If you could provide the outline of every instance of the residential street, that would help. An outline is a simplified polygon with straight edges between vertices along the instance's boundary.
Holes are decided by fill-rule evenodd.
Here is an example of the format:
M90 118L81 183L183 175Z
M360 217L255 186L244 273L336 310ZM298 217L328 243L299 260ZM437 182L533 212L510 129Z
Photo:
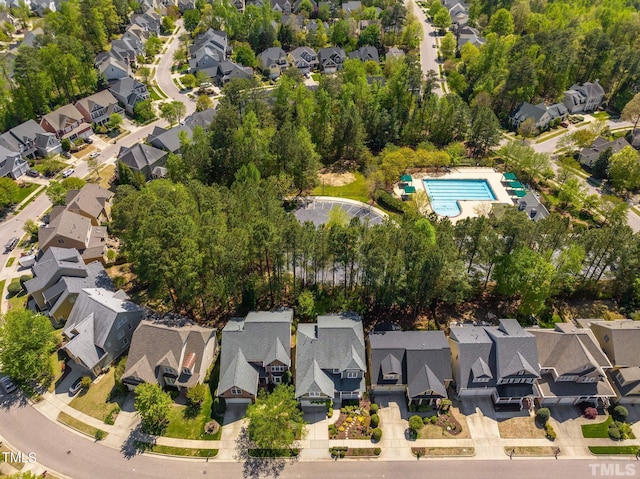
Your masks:
M23 453L35 452L39 466L33 470L40 474L45 467L77 479L111 479L115 477L149 479L193 478L208 474L229 478L255 476L256 471L265 469L259 463L248 467L241 463L212 460L161 458L148 454L129 457L126 453L91 441L47 419L28 404L14 405L2 404L0 411L0 440L4 440ZM549 476L562 477L566 479L582 479L593 476L591 465L613 463L603 458L579 460L567 459L515 459L510 461L506 455L504 460L452 459L425 459L408 461L350 460L296 463L285 465L280 478L351 478L356 477L421 479L425 477L452 478L495 479L497 473L506 478L538 479ZM640 467L636 461L624 459L613 461L618 467L617 471L632 472L625 477L640 477ZM624 466L635 466L632 470Z
M427 22L426 17L424 13L414 0L406 0L406 5L408 9L413 11L421 24L423 29L423 38L420 44L420 54L423 77L427 75L431 69L435 72L440 80L440 88L433 91L440 96L444 95L443 87L446 87L446 81L444 77L439 74L438 52L438 48L433 48L436 43L436 33L431 23Z
M179 101L185 104L187 110L186 117L195 112L195 101L189 98L186 94L180 93L180 91L173 81L171 69L174 55L179 46L179 36L187 32L182 28L182 20L178 20L175 25L179 28L177 33L169 37L167 44L167 50L162 56L156 68L156 81L158 85L171 100Z

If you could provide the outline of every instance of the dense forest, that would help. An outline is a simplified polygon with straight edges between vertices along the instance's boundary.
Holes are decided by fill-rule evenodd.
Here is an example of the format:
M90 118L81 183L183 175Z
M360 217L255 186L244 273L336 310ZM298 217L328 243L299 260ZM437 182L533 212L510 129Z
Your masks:
M640 236L626 227L624 215L613 215L604 227L587 229L570 228L568 219L553 215L540 222L529 221L524 213L509 208L495 218L480 217L461 221L454 226L447 220L427 219L410 211L381 225L368 227L357 220L346 222L337 215L322 227L299 223L285 208L286 181L281 177L262 179L253 164L240 168L231 187L203 184L196 180L179 183L157 179L138 190L129 185L120 186L114 203L112 230L124 243L123 255L132 264L141 288L148 288L149 297L171 308L210 320L253 308L266 308L286 304L294 305L301 292L310 291L317 311L352 309L367 315L396 313L405 314L436 313L440 305L462 302L487 293L493 294L501 314L514 314L523 319L549 316L554 298L565 298L574 294L610 294L629 309L640 304Z
M486 38L486 44L479 49L470 44L463 45L457 58L450 57L445 66L450 87L471 103L490 104L502 119L521 101L561 101L563 92L573 84L598 79L605 89L610 106L621 110L637 91L640 78L640 5L637 0L598 0L594 1L568 0L473 0L469 10L470 24L479 28Z

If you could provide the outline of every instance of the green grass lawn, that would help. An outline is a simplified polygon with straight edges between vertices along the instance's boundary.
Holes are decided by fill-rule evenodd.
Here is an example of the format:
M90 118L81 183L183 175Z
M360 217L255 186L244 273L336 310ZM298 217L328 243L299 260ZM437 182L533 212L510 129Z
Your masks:
M10 449L6 446L4 445L0 445L0 464L6 462L13 467L18 470L22 470L25 464L24 462L13 462L9 461L10 457L10 456L7 455L7 460L5 461L5 456L3 453L7 452L8 453L14 452L15 453L16 451ZM6 476L2 476L0 477L4 477Z
M18 204L22 202L28 196L41 186L35 183L24 183L25 186L19 188L17 193L14 198L15 203Z
M149 89L150 96L152 100L157 101L162 100L162 97L158 94L153 86L150 86Z
M597 455L621 454L636 455L640 450L640 446L589 446L590 452Z
M82 391L71 401L70 406L77 410L95 418L104 421L111 411L117 406L121 407L126 396L118 396L110 400L109 396L115 385L114 372L116 368L111 368L100 380L98 383L94 383L87 391Z
M9 305L9 309L13 309L18 308L18 309L23 308L26 306L28 296L26 291L22 290L21 292L8 298ZM20 284L19 278L12 279L10 285L15 283Z
M175 447L160 445L153 445L137 441L135 444L136 449L143 451L147 451L159 454L193 457L215 457L218 453L218 449L196 449Z
M338 186L318 185L313 191L313 195L320 196L326 196L348 198L367 203L369 200L367 193L365 178L363 174L359 172L355 172L355 181L343 186Z
M587 424L581 426L583 435L586 438L609 438L608 429L610 424L614 422L612 417L610 415L606 420L600 423L594 424ZM630 439L635 439L635 436L631 435Z
M599 120L608 120L610 116L609 113L608 113L604 111L599 111L592 114L593 117Z
M6 264L6 267L11 267L14 263L16 259L16 257L10 257ZM4 284L4 281L3 282Z
M219 355L216 359L210 375L209 387L206 391L205 401L203 403L198 414L194 417L189 417L187 406L179 405L174 405L169 416L169 424L163 436L176 438L200 440L219 440L221 435L222 428L220 427L216 433L212 435L206 434L204 430L205 425L210 421L216 419L212 409L213 401L213 395L216 391L219 378Z
M60 422L79 431L80 432L92 437L95 438L99 430L87 424L80 421L69 415L64 412L60 412L57 419ZM103 440L109 434L103 431Z

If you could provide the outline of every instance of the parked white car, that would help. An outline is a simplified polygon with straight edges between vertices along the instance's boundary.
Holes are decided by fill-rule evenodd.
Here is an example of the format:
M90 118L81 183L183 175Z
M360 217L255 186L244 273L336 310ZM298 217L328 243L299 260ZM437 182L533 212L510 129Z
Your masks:
M62 172L62 178L67 178L72 175L75 171L73 168L70 168Z

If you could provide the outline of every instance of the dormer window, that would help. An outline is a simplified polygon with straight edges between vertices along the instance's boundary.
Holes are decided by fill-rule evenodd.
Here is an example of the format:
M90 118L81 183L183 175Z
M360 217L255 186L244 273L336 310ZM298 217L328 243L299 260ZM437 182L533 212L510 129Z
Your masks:
M232 387L231 390L231 394L234 395L240 395L242 394L242 390L241 389L236 387Z

